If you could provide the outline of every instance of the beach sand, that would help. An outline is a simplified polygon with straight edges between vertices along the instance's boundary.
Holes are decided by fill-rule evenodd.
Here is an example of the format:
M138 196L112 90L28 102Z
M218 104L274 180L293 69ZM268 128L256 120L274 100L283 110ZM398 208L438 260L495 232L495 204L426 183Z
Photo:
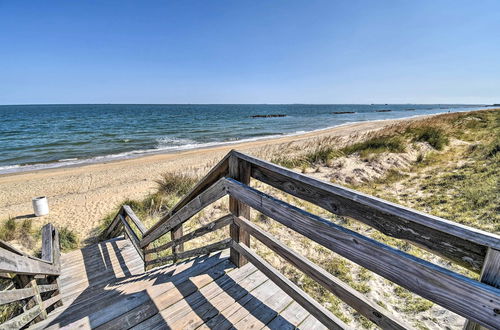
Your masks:
M33 217L31 198L38 196L47 196L49 201L50 215L33 219L33 225L38 226L49 222L59 227L66 226L77 233L83 242L93 236L101 219L111 212L126 199L141 199L157 189L155 181L164 172L184 172L188 170L192 173L203 175L219 160L232 149L259 156L259 151L269 147L292 142L299 143L310 141L315 138L325 136L337 136L344 137L362 134L403 121L417 120L428 116L411 118L357 123L299 135L199 149L166 154L159 154L112 162L12 174L0 175L0 222L11 217L20 220Z

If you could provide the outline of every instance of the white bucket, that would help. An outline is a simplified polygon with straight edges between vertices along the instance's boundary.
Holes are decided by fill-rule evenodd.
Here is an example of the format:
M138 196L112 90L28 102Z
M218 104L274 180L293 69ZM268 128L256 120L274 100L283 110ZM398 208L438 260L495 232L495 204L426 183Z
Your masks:
M46 197L44 196L40 196L42 197L37 197L32 199L32 203L34 211L34 212L37 217L47 215L49 212L48 201Z

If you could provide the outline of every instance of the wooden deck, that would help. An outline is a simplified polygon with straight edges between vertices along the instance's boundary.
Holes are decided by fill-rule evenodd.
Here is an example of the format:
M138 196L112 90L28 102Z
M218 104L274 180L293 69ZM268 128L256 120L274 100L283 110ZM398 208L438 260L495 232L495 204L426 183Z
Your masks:
M79 328L122 329L128 328L139 329L227 329L231 328L244 329L293 329L297 327L305 329L326 329L323 325L250 263L238 269L229 261L227 251L193 259L144 272L144 264L136 250L128 239L118 238L66 254L61 256L60 291L64 305L50 313L47 319L31 327L35 329Z

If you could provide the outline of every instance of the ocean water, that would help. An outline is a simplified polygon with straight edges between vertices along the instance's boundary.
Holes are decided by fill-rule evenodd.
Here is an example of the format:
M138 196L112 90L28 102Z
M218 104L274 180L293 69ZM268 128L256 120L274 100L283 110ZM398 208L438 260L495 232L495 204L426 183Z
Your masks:
M318 105L292 104L290 105L8 105L0 106L0 174L94 162L99 162L148 154L195 148L295 134L356 122L408 117L420 115L473 110L485 107L480 105L352 105ZM286 115L281 117L251 117L258 115L270 115L272 114ZM339 114L338 112L352 112Z

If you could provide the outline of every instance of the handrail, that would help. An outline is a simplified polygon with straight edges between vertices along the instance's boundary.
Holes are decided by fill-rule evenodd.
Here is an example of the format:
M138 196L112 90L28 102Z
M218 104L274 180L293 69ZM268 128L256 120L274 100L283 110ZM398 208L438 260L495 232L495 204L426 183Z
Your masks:
M60 257L59 235L57 229L49 223L42 227L42 258L33 257L17 249L6 242L0 241L0 273L8 273L16 288L0 292L0 305L8 304L20 301L27 301L24 307L24 312L19 315L12 317L8 320L0 325L1 328L21 328L33 322L37 322L47 317L47 313L61 303L61 297L58 292L59 288L57 279L61 272ZM45 284L40 284L36 281L43 279Z
M140 254L144 255L145 267L213 252L227 247L231 248L231 260L238 268L249 260L307 310L326 325L337 328L345 325L325 311L306 294L296 287L248 248L251 235L311 277L328 290L382 328L401 329L410 327L311 262L285 246L250 222L250 207L356 263L470 320L470 325L477 324L495 327L500 326L496 316L500 308L500 236L492 234L420 212L339 186L324 182L233 150L229 153L183 198L151 228L140 230L141 238L132 233L130 226L124 219L127 215L138 229L143 225L128 206L124 206L106 230L106 236L117 234L123 228ZM482 270L481 282L475 281L361 235L254 189L249 186L251 177L282 191L309 202L335 214L352 217L392 237L400 238L475 271ZM185 235L181 234L183 224L203 209L228 194L230 214ZM183 243L230 225L230 238L184 252ZM170 231L172 240L154 248L151 244ZM154 253L160 253L172 248L172 254L153 257Z
M195 198L214 183L224 176L227 176L229 169L229 159L233 152L231 151L218 162L185 196L163 217L148 230L144 233L144 237L148 235L162 224L166 222L176 213L184 206Z

